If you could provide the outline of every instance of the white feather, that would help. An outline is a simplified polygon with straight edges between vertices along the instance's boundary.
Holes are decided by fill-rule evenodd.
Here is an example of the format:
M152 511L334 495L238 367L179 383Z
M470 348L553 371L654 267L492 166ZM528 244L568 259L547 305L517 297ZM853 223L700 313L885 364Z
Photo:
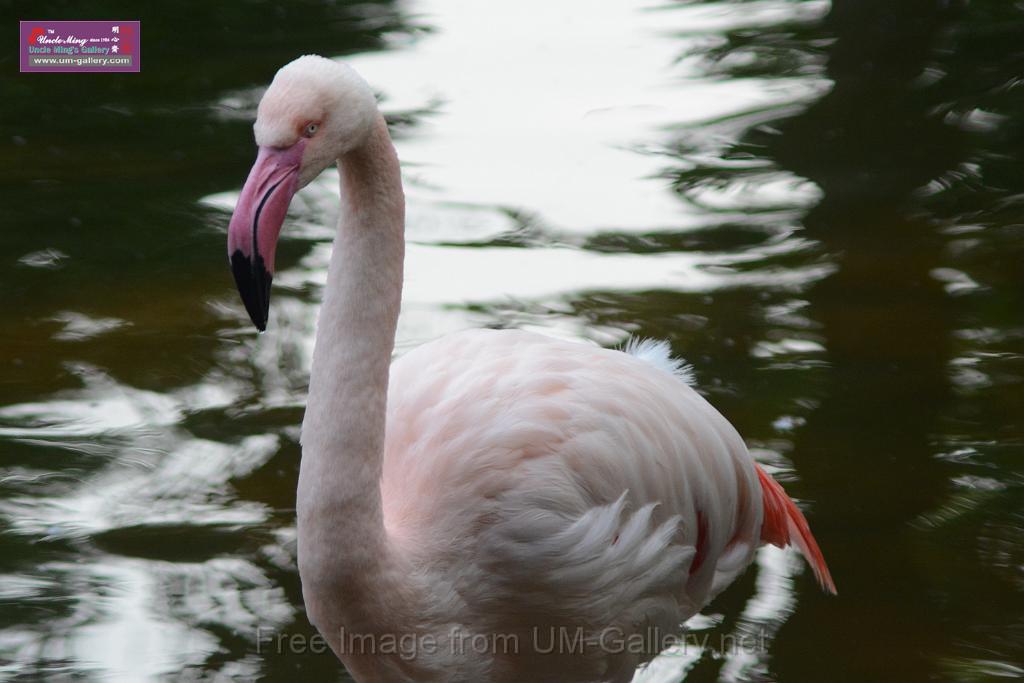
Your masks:
M633 337L628 340L624 348L624 352L652 364L656 367L675 376L688 386L696 386L696 379L692 366L683 360L672 357L670 344L665 340L645 339Z

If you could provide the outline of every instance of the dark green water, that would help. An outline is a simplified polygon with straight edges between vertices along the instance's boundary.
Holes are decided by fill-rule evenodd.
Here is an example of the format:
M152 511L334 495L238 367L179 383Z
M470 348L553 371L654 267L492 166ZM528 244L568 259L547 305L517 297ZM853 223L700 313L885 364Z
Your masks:
M631 333L667 339L695 368L702 390L803 503L841 592L826 598L793 558L771 550L691 626L703 641L656 663L642 681L977 681L1024 677L1024 126L1024 4L1010 0L877 0L627 3L300 2L230 3L2 3L6 18L141 18L142 74L19 75L14 50L0 51L0 290L3 294L0 391L0 680L347 680L331 656L275 646L277 634L309 637L294 562L294 493L309 354L336 203L331 177L300 194L282 242L269 333L256 337L234 292L224 252L227 215L254 155L250 126L254 103L277 67L304 52L351 57L378 90L396 136L410 197L408 281L398 351L462 326L516 326L615 346ZM720 643L754 634L759 647L740 651Z

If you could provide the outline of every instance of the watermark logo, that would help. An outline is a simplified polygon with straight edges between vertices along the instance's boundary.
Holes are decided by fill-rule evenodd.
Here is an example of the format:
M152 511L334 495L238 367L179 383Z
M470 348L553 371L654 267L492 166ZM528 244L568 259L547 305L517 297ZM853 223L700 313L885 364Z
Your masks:
M139 72L141 67L140 21L20 21L20 72Z
M450 657L478 656L537 655L613 655L630 654L645 660L660 654L664 656L685 656L692 652L710 653L714 656L751 655L767 652L770 636L764 629L734 633L692 632L667 632L653 626L634 631L612 626L595 633L586 633L582 627L535 627L523 632L493 633L470 632L457 626L444 633L392 632L359 633L340 628L336 633L335 647L338 655L397 656L406 661L412 661L422 656L444 655ZM255 635L256 654L323 654L329 652L329 644L322 634L276 632L258 625Z

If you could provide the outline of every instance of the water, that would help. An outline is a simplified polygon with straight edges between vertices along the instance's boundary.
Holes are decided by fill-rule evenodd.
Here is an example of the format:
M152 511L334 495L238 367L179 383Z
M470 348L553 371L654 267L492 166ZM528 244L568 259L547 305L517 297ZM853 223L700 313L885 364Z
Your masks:
M640 3L415 1L344 4L310 1L219 6L198 2L132 10L144 23L142 75L17 75L5 56L0 134L4 324L0 342L0 678L15 680L347 680L331 656L310 651L294 560L294 493L309 356L336 211L336 177L325 177L296 197L281 246L269 331L256 337L235 294L223 251L228 214L254 155L249 124L261 90L277 67L304 51L349 57L379 91L399 148L409 196L409 256L399 352L443 333L471 326L520 327L611 346L634 334L663 338L694 365L701 389L804 505L841 591L836 599L822 595L792 555L766 549L753 569L691 624L690 638L639 676L642 681L974 681L1024 677L1024 323L1024 175L1022 4L1011 0L873 0ZM48 4L52 16L67 19L122 15L118 3ZM35 5L23 2L13 16L39 16Z

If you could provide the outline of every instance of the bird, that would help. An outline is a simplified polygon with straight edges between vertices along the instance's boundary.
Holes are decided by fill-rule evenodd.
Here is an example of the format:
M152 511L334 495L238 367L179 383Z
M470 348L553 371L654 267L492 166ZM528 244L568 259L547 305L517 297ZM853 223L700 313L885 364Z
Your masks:
M253 128L258 152L228 225L228 259L244 306L258 331L266 330L278 239L292 196L331 165L339 170L341 206L317 327L301 441L297 497L297 562L306 614L353 677L361 682L629 682L638 668L674 641L683 624L744 571L761 545L794 546L805 557L823 590L835 594L835 584L803 514L775 480L753 459L735 428L691 386L690 372L663 341L638 340L616 350L514 329L470 329L443 336L392 360L403 285L405 205L399 160L372 88L345 62L307 54L279 68L259 103Z

